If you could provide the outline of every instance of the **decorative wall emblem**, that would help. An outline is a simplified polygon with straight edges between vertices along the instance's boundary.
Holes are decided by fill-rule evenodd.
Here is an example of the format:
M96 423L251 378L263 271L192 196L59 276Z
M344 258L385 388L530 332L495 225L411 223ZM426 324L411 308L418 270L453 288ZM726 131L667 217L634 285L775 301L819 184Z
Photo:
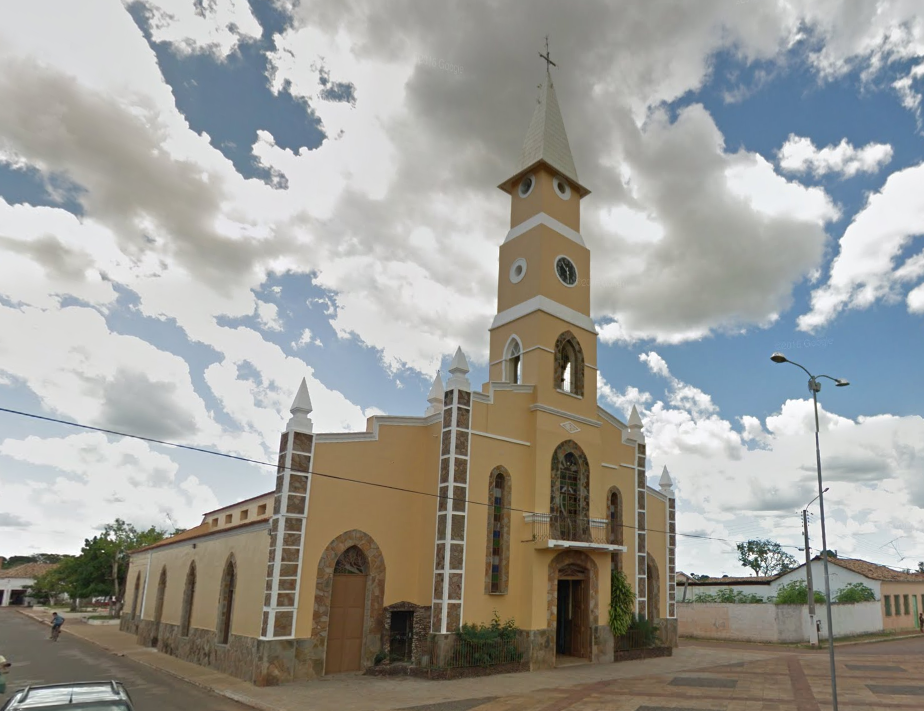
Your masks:
M565 422L561 423L561 427L570 433L573 434L581 430L580 428L570 421Z

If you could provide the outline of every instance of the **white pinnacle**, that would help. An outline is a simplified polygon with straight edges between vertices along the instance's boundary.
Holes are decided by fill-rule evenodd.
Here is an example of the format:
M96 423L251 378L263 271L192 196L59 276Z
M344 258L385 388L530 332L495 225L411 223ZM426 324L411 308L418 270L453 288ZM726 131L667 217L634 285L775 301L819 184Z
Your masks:
M642 421L638 412L637 407L633 405L628 422L629 428L637 427L641 428L643 425Z
M645 437L643 431L643 424L637 409L635 405L633 405L628 422L629 435L626 437L640 443L645 443Z
M287 425L287 430L297 430L310 433L312 430L312 421L308 416L313 409L305 378L302 378L299 388L290 409L291 417Z
M667 494L671 491L673 483L667 468L668 467L664 466L662 472L661 476L659 480L659 486L662 492L663 493Z
M427 416L441 411L445 393L440 371L437 372L427 398L430 405L426 412Z
M466 391L470 391L470 383L467 377L469 371L469 367L465 356L460 346L456 352L452 360L449 370L451 376L447 384L448 390L457 389Z

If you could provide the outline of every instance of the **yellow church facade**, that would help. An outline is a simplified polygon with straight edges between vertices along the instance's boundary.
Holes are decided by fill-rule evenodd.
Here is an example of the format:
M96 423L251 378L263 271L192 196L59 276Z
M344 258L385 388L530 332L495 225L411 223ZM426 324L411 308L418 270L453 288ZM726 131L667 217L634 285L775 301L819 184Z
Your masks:
M489 330L489 382L473 390L465 355L457 350L445 381L437 374L422 417L374 416L360 433L314 433L309 392L302 381L280 440L275 490L206 514L200 526L132 554L121 626L162 651L265 686L367 668L381 652L411 659L450 640L462 624L514 618L531 669L550 668L564 657L611 663L615 644L607 623L612 569L621 569L637 595L636 612L659 622L663 638L676 645L675 574L675 510L670 478L664 470L658 491L646 484L646 446L637 410L625 424L597 403L597 335L590 313L590 253L580 233L580 202L590 192L579 182L551 80L548 76L515 172L499 186L511 197L510 229L499 249L497 313Z

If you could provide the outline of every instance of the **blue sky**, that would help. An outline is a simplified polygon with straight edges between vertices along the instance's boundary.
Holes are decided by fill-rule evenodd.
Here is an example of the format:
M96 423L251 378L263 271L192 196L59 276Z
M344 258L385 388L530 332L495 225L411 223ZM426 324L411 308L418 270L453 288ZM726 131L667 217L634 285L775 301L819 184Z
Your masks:
M849 389L822 388L823 454L832 456L829 536L848 554L898 566L924 558L924 392L920 224L924 214L924 136L920 130L924 63L920 18L897 9L874 16L874 2L821 12L809 2L753 7L741 2L661 12L661 5L595 9L579 19L543 2L527 20L505 9L485 33L480 9L434 8L400 21L379 5L348 15L331 3L145 0L83 13L49 0L0 24L0 207L0 406L158 437L266 460L301 376L309 381L319 431L363 428L369 414L423 414L432 377L460 344L469 356L473 384L486 380L487 328L494 312L497 250L507 229L507 198L493 187L513 169L544 68L534 53L547 31L559 65L553 75L579 173L593 192L583 203L583 234L592 251L602 404L623 419L634 403L644 414L654 482L665 464L675 479L683 530L716 540L684 539L679 568L694 572L741 573L728 543L757 535L798 546L797 510L814 495L810 405L803 373L768 360L776 349L811 369L851 380ZM269 470L0 414L0 556L41 549L69 551L129 503L145 524L172 518L189 527L205 510L272 488ZM65 492L77 503L58 528L44 524L45 506ZM135 476L124 476L126 456L139 463Z

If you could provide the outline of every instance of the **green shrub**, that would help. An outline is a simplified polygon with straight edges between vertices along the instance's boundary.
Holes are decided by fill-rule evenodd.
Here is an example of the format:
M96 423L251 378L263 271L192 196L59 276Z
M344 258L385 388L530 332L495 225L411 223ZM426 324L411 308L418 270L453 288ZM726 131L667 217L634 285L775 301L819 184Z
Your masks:
M755 604L761 604L767 602L764 598L755 594L736 591L731 588L722 588L713 593L698 593L692 602L707 603Z
M872 601L876 600L874 591L863 583L851 583L840 589L835 598L835 603L848 604Z
M635 633L638 637L638 642L644 647L650 647L657 646L660 642L660 630L658 625L644 616L640 616L633 614L631 622L628 629L628 633Z
M611 596L608 619L608 624L615 638L625 634L629 628L632 620L635 601L635 595L622 571L613 569L611 577Z
M513 617L502 622L495 610L493 620L487 625L463 624L457 633L457 644L450 661L450 666L488 666L521 661L523 655L517 643L518 628Z
M773 602L778 605L803 605L808 604L808 593L806 581L802 580L796 580L778 588L777 594ZM820 591L814 591L814 602L820 604L825 604L825 597Z

